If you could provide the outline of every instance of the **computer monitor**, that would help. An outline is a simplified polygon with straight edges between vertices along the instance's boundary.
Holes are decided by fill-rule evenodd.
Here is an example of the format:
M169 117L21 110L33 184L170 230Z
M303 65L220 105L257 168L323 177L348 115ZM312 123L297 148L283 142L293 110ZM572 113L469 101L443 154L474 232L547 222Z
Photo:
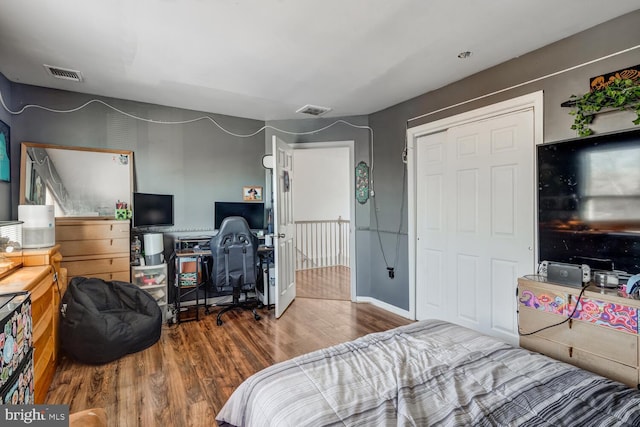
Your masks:
M261 230L265 229L265 212L264 203L256 202L215 202L214 209L214 228L218 230L224 218L231 216L240 216L246 219L250 229L255 230Z
M147 227L174 226L174 214L173 195L163 194L140 193L136 192L133 195L133 227Z

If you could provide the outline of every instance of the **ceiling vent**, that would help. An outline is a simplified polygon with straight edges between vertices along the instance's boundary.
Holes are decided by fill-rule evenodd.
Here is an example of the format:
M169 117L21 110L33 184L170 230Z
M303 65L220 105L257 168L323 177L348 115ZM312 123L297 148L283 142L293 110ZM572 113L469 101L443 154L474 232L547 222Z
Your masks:
M316 116L321 116L332 110L331 108L318 106L308 104L295 111L298 113L306 114Z
M44 64L45 68L50 75L56 78L73 81L80 82L83 80L82 75L79 71L52 66Z

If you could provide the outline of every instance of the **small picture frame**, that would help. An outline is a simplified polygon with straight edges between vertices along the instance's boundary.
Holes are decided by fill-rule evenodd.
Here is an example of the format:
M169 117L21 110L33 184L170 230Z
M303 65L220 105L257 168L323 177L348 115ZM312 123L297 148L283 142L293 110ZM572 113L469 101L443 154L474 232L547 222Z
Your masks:
M260 186L243 186L243 201L263 201L263 188Z

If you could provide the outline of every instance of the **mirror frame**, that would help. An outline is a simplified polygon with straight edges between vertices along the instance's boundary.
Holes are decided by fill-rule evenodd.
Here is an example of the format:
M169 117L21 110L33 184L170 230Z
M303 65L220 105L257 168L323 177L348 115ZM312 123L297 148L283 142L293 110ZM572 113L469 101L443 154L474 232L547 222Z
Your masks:
M132 195L134 191L134 172L133 151L129 150L107 149L87 147L77 146L66 146L53 144L29 142L21 142L21 149L20 172L20 183L19 204L26 204L26 164L28 156L26 151L30 148L53 149L91 152L121 155L128 155L130 160L128 165L129 173L129 206L132 207ZM107 216L61 216L56 218L75 218L104 219L115 218L115 205L114 208L114 214Z

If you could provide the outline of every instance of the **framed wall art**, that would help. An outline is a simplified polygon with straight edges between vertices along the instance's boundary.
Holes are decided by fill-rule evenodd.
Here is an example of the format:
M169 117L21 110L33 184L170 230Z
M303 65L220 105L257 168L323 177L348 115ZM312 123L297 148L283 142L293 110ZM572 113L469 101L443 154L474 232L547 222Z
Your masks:
M243 186L243 201L262 201L263 197L263 188L260 186Z
M0 121L0 181L10 182L11 173L10 162L10 129L8 125L2 121Z

